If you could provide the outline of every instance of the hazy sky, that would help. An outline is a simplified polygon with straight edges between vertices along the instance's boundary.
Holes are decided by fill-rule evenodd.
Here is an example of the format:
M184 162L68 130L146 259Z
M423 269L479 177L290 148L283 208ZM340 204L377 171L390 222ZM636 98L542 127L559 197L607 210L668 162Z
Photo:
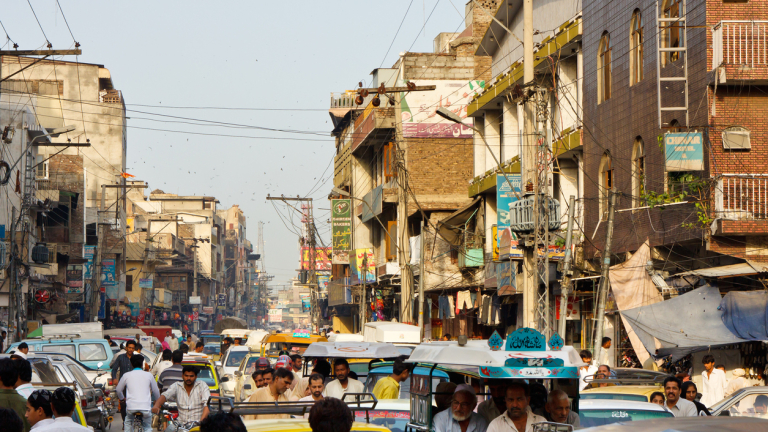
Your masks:
M238 203L247 216L247 236L256 247L258 221L264 221L266 270L275 276L274 286L295 276L299 258L297 230L300 220L297 213L284 205L265 201L266 194L315 197L316 222L324 241L328 242L329 203L326 198L332 186L334 148L329 114L330 93L354 88L361 79L370 84L370 72L381 65L391 67L400 51L432 51L432 41L439 32L463 31L464 0L308 1L124 1L60 0L63 16L55 0L30 0L45 33L55 49L71 49L74 43L63 18L84 52L79 61L104 65L110 70L115 87L122 91L128 110L128 172L149 183L150 190L161 189L169 194L217 196L221 209ZM27 0L4 0L0 19L11 39L23 49L43 48L46 41ZM199 125L200 120L230 123L234 126ZM411 7L396 39L395 35L410 3ZM256 128L300 131L304 133L275 132ZM1 28L3 49L11 49ZM191 120L162 117L155 114L185 117ZM181 131L186 133L146 130L141 128ZM168 107L198 107L190 110ZM225 110L210 107L248 109Z

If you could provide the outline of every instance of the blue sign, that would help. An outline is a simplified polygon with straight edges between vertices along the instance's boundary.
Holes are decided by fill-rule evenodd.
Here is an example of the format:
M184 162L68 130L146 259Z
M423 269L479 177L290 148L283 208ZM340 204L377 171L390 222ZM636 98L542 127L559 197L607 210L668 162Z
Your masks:
M550 350L555 351L561 351L564 345L564 341L562 337L556 332L554 332L551 337L548 343Z
M520 367L561 367L565 365L563 359L555 358L510 358L505 361L505 367L513 367L511 368Z
M500 241L505 231L508 231L510 226L510 215L509 213L510 205L514 202L518 200L514 192L521 193L521 182L522 184L521 174L497 174L496 184L497 186L497 234L498 242L497 246L500 246ZM510 187L510 181L514 190ZM507 180L509 177L509 183Z
M106 297L105 293L99 293L100 300L100 304L98 312L98 319L105 319L106 311Z
M217 305L221 307L225 307L226 305L226 295L222 293L221 293L219 294L218 295L218 300Z
M116 277L115 259L102 259L101 278L100 276L101 283L101 287L105 287L108 300L109 299L117 299L119 294L119 290Z
M574 367L527 367L480 367L479 370L481 376L489 378L521 378L525 379L530 378L567 379L579 378L578 368Z
M544 336L536 330L531 328L520 328L507 336L505 348L506 351L546 351L546 344Z
M84 257L88 262L83 265L83 280L89 280L93 278L93 262L95 251L96 246L84 246L84 251L83 253Z
M504 343L504 341L500 336L498 332L499 331L494 331L490 338L488 340L488 344L491 350L494 351L499 351Z
M666 167L666 172L693 171L704 171L703 132L684 132L682 133L668 133L664 135L664 140Z

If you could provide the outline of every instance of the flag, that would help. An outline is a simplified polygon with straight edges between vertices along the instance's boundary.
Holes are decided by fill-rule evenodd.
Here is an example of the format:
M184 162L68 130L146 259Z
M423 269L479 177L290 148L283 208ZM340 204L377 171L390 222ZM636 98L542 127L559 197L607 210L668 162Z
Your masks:
M136 176L123 172L125 173L121 173L121 176L126 179L128 178L132 178Z

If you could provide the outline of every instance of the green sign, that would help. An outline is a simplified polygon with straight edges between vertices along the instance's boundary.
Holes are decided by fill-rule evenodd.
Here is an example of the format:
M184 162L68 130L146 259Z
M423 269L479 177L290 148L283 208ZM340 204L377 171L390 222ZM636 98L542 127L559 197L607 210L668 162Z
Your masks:
M351 199L332 199L331 204L332 245L333 251L349 251L351 248Z

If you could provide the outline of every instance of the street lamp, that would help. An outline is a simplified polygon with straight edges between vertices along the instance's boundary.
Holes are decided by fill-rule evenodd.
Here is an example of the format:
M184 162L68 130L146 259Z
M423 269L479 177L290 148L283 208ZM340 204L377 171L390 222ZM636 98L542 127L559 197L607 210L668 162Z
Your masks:
M509 186L512 193L519 199L521 199L520 194L516 191L506 173L503 169L498 159L493 151L488 144L484 136L483 132L473 126L468 125L463 123L463 119L453 112L444 107L439 107L436 112L437 115L451 122L456 123L471 129L480 135L481 139L496 163L500 172L504 175L505 179Z

